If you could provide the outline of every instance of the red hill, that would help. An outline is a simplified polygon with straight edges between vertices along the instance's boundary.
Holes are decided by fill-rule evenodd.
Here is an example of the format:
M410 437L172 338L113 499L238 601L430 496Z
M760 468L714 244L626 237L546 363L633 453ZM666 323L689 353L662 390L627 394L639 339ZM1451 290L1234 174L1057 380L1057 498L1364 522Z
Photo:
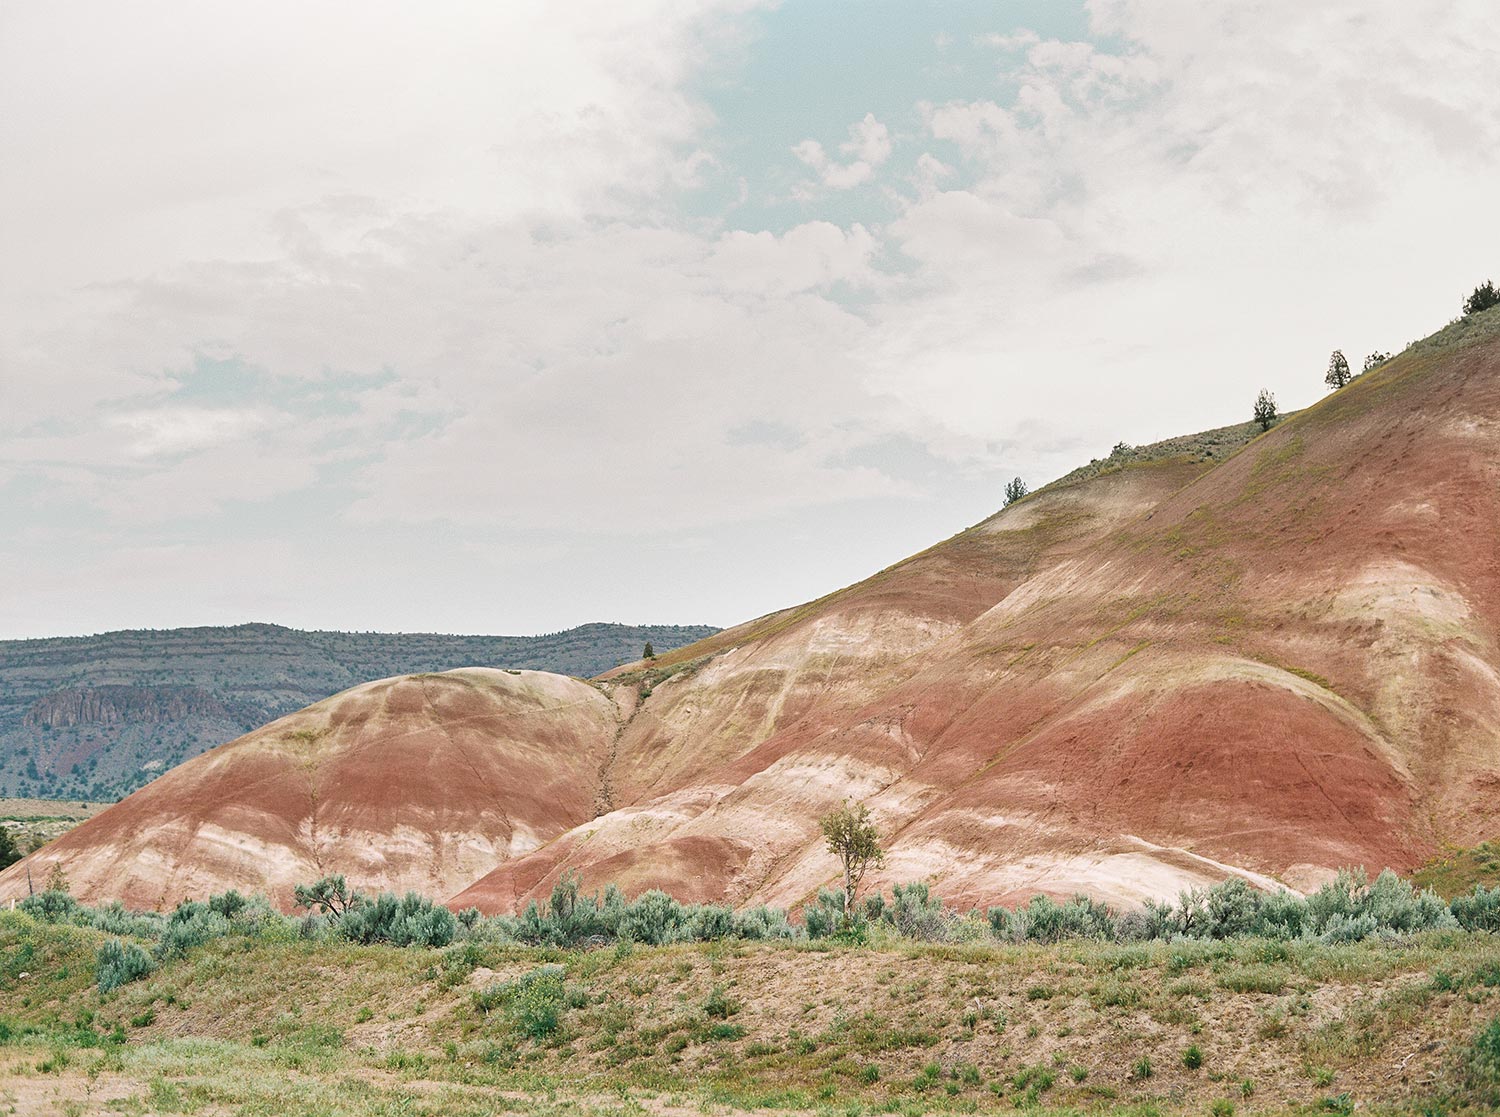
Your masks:
M186 764L34 856L34 876L59 862L81 896L155 905L225 887L268 888L283 901L292 883L337 870L364 887L413 887L488 911L512 910L576 869L587 886L662 887L682 898L795 904L835 877L816 819L846 796L868 801L888 842L884 881L923 878L960 905L1080 890L1123 903L1239 873L1261 884L1310 885L1342 864L1412 869L1445 844L1472 845L1500 830L1500 311L1454 325L1254 440L1235 428L1110 459L1018 502L989 520L857 585L587 684L555 676L474 671L391 680L354 689ZM22 865L0 874L0 897L25 889Z

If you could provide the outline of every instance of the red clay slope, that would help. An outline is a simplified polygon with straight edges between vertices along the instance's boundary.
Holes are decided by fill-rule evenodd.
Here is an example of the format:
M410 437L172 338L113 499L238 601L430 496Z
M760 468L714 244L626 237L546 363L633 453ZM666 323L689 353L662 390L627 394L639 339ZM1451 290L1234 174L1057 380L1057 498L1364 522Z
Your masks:
M508 857L527 852L593 815L600 771L618 726L614 707L597 689L576 680L544 673L475 669L379 681L351 689L187 762L0 875L0 899L26 895L28 865L38 887L56 865L64 869L77 896L90 902L118 899L133 907L156 908L231 888L266 892L288 907L293 884L342 871L357 886L448 895Z
M708 663L658 685L622 733L611 775L620 808L495 871L451 901L501 911L544 893L562 870L580 869L587 885L663 886L684 897L796 903L835 875L814 820L846 795L868 800L889 838L885 880L929 878L947 898L978 903L1078 888L1122 902L1235 873L1308 886L1340 864L1412 868L1445 842L1468 845L1500 831L1500 352L1500 317L1439 334L1296 417L1158 502L1145 496L1099 531L1068 532L1077 517L1138 476L1145 491L1156 467L1131 470L1025 500L941 550L807 608L715 637ZM971 618L953 602L961 586L996 604ZM1465 348L1452 335L1487 330L1492 337Z

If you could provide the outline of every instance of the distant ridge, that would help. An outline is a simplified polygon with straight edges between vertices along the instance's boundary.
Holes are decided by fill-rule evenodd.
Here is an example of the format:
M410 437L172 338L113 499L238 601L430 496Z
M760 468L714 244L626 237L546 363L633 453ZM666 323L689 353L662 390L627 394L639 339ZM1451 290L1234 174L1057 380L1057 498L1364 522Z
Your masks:
M389 676L481 666L537 670L589 677L639 657L646 641L662 653L718 632L713 626L590 624L533 637L303 631L264 622L231 626L118 631L89 636L0 641L0 795L106 800L129 793L182 761L277 718L356 684Z

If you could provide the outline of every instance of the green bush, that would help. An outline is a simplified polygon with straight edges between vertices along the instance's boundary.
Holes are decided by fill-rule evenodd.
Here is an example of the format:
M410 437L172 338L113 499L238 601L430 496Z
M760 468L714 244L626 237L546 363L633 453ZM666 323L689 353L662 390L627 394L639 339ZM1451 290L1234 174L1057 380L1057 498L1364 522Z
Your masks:
M686 930L687 936L696 941L711 941L732 937L735 931L735 918L733 909L725 905L706 904L692 908Z
M1475 1104L1500 1108L1500 1017L1497 1017L1477 1034L1465 1054L1462 1070L1463 1085L1470 1101Z
M835 934L840 928L844 919L844 893L840 890L821 888L814 903L804 905L803 914L806 933L810 939L824 938Z
M157 959L164 961L183 956L189 951L213 940L227 936L231 930L230 921L222 915L197 902L186 902L174 911L156 949Z
M682 904L661 890L649 890L629 905L620 926L620 933L634 941L655 946L676 941L684 937L684 930L688 920L688 913Z
M1013 914L1013 934L1028 941L1052 944L1066 938L1112 939L1115 934L1115 918L1107 906L1081 894L1060 905L1044 895L1038 895Z
M761 906L746 909L735 914L734 935L739 938L757 940L791 939L797 937L797 929L790 923L784 910Z
M491 989L488 993L493 1001L504 1005L508 1019L516 1029L533 1040L546 1039L559 1030L566 1005L566 992L563 967L556 965L545 965L529 972L516 980Z
M1500 885L1488 890L1481 885L1476 885L1472 894L1456 897L1451 903L1451 911L1459 925L1467 930L1500 931Z
M727 996L725 990L721 987L714 987L704 1005L704 1012L709 1018L725 1019L739 1012L741 1007L739 1002Z
M414 892L409 892L401 899L390 893L382 893L375 901L362 903L349 909L337 925L338 933L349 940L361 943L387 942L397 946L442 947L452 942L459 924L450 910L427 899Z
M154 962L146 950L133 943L128 943L118 938L110 938L101 945L97 953L96 964L96 978L99 991L103 994L151 973L154 968Z
M36 918L50 923L71 922L80 912L80 904L68 891L49 889L29 896L20 902L20 908Z
M1235 877L1209 888L1203 899L1204 933L1206 937L1221 939L1246 935L1253 931L1258 920L1262 903L1260 894L1254 891L1245 880Z
M906 937L933 942L948 942L953 936L953 914L945 907L940 899L930 894L929 886L924 882L913 882L906 885L894 885L891 904L881 904L881 921Z

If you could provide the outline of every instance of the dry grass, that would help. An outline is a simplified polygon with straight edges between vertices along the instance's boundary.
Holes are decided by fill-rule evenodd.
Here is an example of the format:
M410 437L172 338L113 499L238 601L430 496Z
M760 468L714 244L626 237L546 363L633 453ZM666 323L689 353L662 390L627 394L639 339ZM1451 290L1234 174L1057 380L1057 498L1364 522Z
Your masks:
M125 1113L338 1114L529 1112L813 1111L834 1114L1009 1111L1015 1108L1127 1114L1205 1114L1228 1103L1239 1113L1313 1112L1344 1094L1364 1112L1416 1113L1458 1087L1466 1045L1500 1010L1500 936L1438 933L1401 943L1331 947L1258 941L1144 945L817 947L727 943L569 953L470 943L436 951L229 939L218 941L107 997L91 987L96 932L31 926L0 915L0 951L11 962L29 941L31 978L0 964L0 1012L9 1036L0 1050L0 1112ZM557 1030L531 1039L498 1001L477 994L550 962L564 967L567 991Z

